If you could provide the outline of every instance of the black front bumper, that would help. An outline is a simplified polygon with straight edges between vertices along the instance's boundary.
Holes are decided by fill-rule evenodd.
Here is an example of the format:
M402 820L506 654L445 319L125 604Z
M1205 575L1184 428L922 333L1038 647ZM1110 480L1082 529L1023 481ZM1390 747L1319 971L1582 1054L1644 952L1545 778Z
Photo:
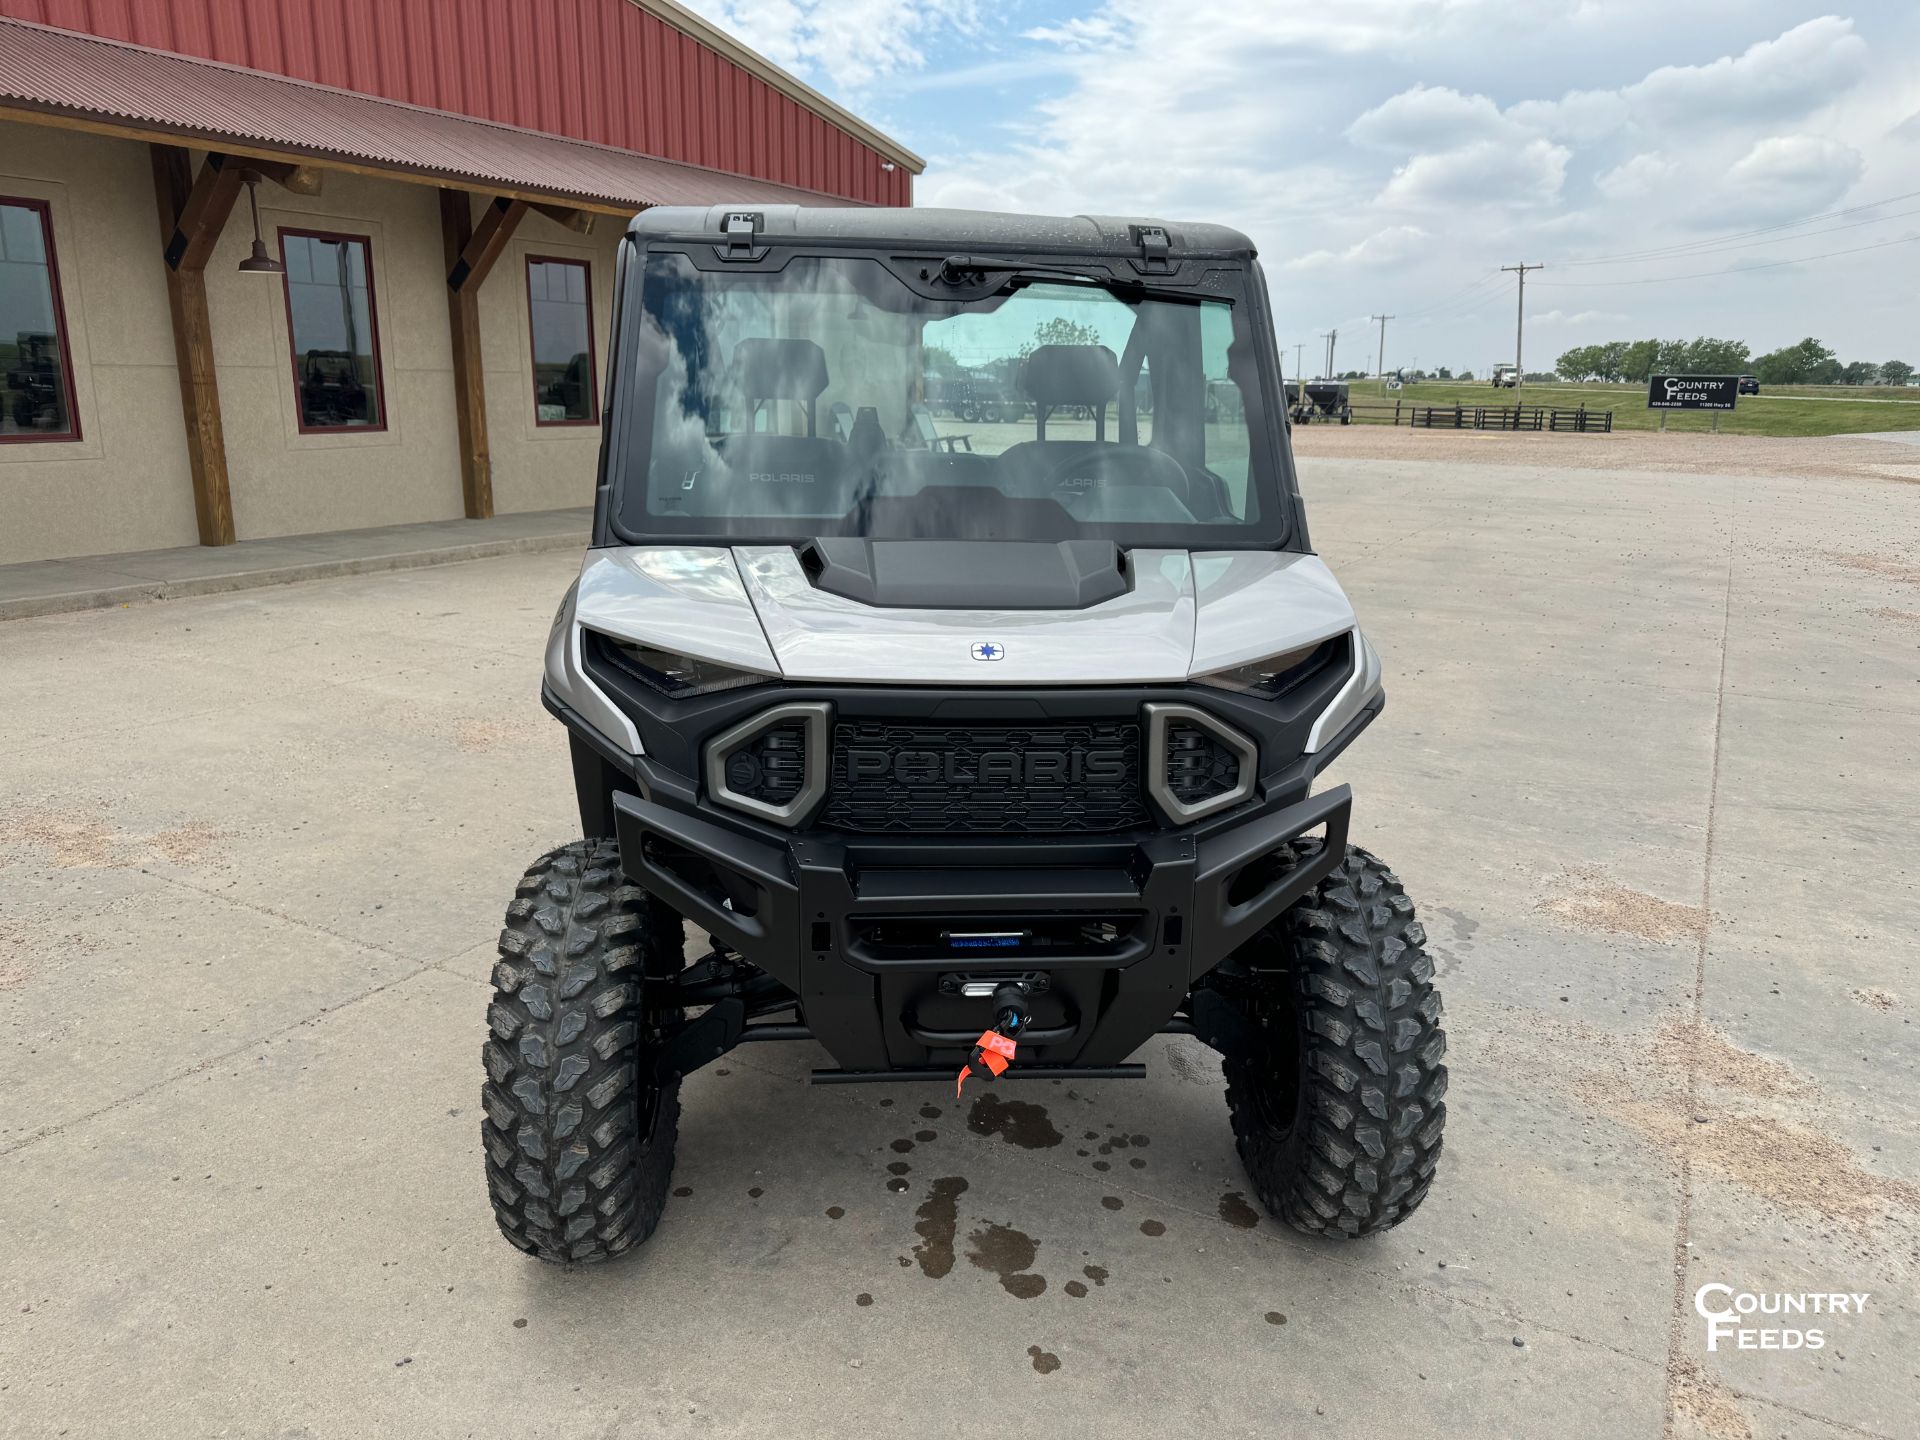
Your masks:
M1203 834L1174 831L1064 841L1058 837L904 843L822 835L757 836L662 802L621 792L611 797L622 860L628 876L792 991L812 1033L847 1073L956 1067L992 1016L990 1002L957 994L960 982L1021 975L1045 977L1017 1063L1085 1069L1116 1066L1177 1013L1191 986L1325 876L1345 850L1351 793L1341 785ZM1317 831L1327 843L1311 860L1297 865L1288 842Z

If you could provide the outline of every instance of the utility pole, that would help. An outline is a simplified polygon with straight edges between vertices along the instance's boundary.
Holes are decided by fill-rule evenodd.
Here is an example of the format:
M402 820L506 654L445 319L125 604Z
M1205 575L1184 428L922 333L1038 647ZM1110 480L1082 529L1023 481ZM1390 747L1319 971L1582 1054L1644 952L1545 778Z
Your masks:
M1322 332L1321 336L1327 343L1326 349L1325 368L1322 377L1330 380L1334 378L1334 358L1337 339L1337 328L1328 332Z
M1296 351L1296 364L1294 373L1296 381L1304 379L1302 372L1304 342L1297 342L1294 347Z
M1525 276L1531 270L1545 269L1544 264L1521 264L1502 266L1500 270L1518 273L1518 283L1515 365L1516 373L1516 404L1518 403L1520 390L1524 385L1524 372L1522 356L1522 343L1524 320L1524 298Z
M1395 317L1391 315L1383 314L1379 315L1370 315L1369 318L1378 321L1380 325L1379 344L1376 378L1384 382L1384 338L1386 322Z

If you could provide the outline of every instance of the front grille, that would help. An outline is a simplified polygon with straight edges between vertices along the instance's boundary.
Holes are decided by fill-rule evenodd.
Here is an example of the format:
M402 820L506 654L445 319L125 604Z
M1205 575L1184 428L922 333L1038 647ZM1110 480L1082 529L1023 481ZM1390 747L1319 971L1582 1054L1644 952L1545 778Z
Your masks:
M1210 731L1190 722L1173 720L1168 723L1166 743L1166 786L1175 798L1185 806L1196 806L1231 792L1239 782L1240 766L1239 756Z
M800 793L805 781L806 759L805 721L795 717L772 725L729 754L725 762L726 787L733 793L776 807L786 806Z
M1052 725L951 726L842 721L834 727L831 787L819 824L846 831L889 834L1105 833L1149 825L1150 817L1141 787L1141 728L1133 722L1091 721Z

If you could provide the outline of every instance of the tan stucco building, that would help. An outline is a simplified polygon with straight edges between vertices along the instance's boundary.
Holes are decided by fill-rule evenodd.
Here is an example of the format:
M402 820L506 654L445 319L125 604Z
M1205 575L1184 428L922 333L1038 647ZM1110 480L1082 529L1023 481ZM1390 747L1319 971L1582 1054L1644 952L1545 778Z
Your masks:
M614 147L244 67L0 18L0 373L0 564L590 504L599 443L598 414L616 249L628 214L648 203L900 200L919 160L665 0L549 0L549 9L598 9L597 22L691 66L676 93L692 120L755 98L730 124L767 130L731 136L737 174L660 154L710 132L684 121L663 130L657 153ZM832 136L830 160L785 142L797 124L775 102ZM691 82L726 66L726 95L703 96ZM252 197L266 264L242 268L256 252Z

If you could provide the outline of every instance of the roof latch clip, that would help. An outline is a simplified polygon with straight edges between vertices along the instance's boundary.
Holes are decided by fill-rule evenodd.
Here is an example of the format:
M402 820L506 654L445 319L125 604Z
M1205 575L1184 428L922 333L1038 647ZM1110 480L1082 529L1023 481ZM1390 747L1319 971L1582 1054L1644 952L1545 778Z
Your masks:
M1141 259L1135 263L1142 273L1157 274L1172 274L1170 237L1164 227L1156 226L1136 225L1131 228L1134 241L1141 251Z
M757 212L730 211L725 214L721 229L726 243L719 253L724 260L743 261L757 260L767 254L767 247L754 244L764 222L764 216Z

